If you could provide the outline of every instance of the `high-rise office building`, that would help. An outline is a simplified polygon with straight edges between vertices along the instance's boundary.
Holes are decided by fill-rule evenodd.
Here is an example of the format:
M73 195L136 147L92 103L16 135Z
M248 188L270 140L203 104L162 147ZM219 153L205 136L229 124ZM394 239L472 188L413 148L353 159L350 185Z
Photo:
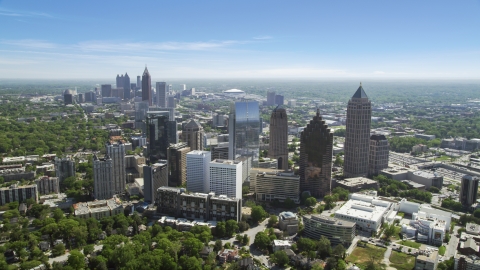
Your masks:
M129 78L128 74L127 72L123 78L123 83L124 95L124 99L130 99L131 97L131 89L130 76Z
M283 170L288 170L288 123L286 110L284 108L280 108L276 107L272 112L270 120L270 131L269 146L268 155L269 157L277 160L278 169Z
M261 131L261 124L259 110L259 105L257 101L242 101L240 102L235 102L235 106L231 108L229 119L229 159L234 160L238 157L245 156L252 157L252 167L258 167L259 149L260 143L259 138Z
M148 157L151 163L155 163L159 159L167 159L167 149L170 144L174 144L178 143L177 124L172 115L174 113L171 111L148 111L147 114L147 123L146 123L148 147Z
M369 165L368 167L369 157L370 138L371 116L372 111L371 107L371 103L361 84L349 102L348 101L344 150L344 177L353 177L366 176L368 173Z
M276 95L275 98L275 104L278 105L284 105L284 96L282 95Z
M190 122L185 125L182 132L182 141L186 142L191 149L192 150L203 150L204 148L203 142L204 136L204 132L203 128L200 123L193 119L191 119Z
M381 170L388 168L389 154L389 145L388 141L384 135L375 134L370 137L369 161L369 176L378 175Z
M187 155L191 150L185 142L179 143L170 145L167 150L168 164L168 186L174 186L172 187L180 186L186 183L187 179L187 164L186 166L187 159Z
M112 89L111 84L105 84L101 85L101 93L102 97L111 97L112 95Z
M308 191L315 197L322 197L329 194L331 190L331 176L332 166L333 144L333 135L325 122L321 116L318 108L316 115L307 125L301 134L300 143L300 166L299 170L300 180L300 186L301 192Z
M124 82L123 78L124 80L123 73L120 77L117 73L116 82L116 88L119 88L124 86Z
M220 160L216 159L218 160L211 161L209 165L209 172L210 176L209 183L209 189L216 194L225 195L231 198L242 198L242 184L243 180L242 175L242 161L226 160Z
M157 188L164 187L168 186L168 175L167 160L158 160L157 163L153 164L149 166L143 166L144 184L144 195L145 201L150 202L148 203L153 203L155 199Z
M150 107L151 105L152 107L152 101L151 90L152 92L151 85L151 77L148 71L147 67L146 66L143 74L142 77L142 101L148 101Z
M137 89L141 89L142 84L141 77L142 76L137 76L136 90Z
M73 96L70 94L64 94L64 105L74 104L73 103Z
M460 193L459 199L462 204L463 205L469 207L475 203L477 199L478 193L479 178L474 176L468 175L464 175L462 178L461 182Z
M166 82L156 82L156 90L157 102L157 106L161 108L167 108L167 102L168 84L167 86Z
M275 100L276 92L274 91L268 91L267 94L267 106L274 106L275 104Z
M209 185L210 181L209 170L209 165L211 161L211 153L207 151L194 150L186 154L187 160L187 191L191 192L208 193L211 191Z
M99 159L94 153L93 160L93 164L94 186L94 195L95 199L99 200L108 199L112 198L115 193L114 192L113 166L113 161L107 154L103 159Z
M55 165L56 177L60 178L58 179L61 184L66 178L71 176L75 176L75 161L70 157L61 158L55 157Z
M91 91L87 92L83 95L85 95L84 100L85 98L85 102L94 102L95 100L95 92Z
M167 97L167 107L170 108L175 108L176 106L175 95L173 94L169 94Z
M121 142L114 144L109 143L111 142L107 142L106 147L106 153L111 159L113 163L113 186L112 186L114 194L120 194L125 191L126 181L126 173L125 154L126 156L125 145Z

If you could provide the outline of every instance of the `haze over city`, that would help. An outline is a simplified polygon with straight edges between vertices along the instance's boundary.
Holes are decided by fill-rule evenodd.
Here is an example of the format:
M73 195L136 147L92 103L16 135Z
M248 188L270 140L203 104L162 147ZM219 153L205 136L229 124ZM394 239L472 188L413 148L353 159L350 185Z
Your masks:
M474 1L397 1L352 1L348 2L308 1L297 3L286 1L244 1L229 3L213 1L138 2L129 1L75 2L53 1L0 1L0 79L85 79L108 78L120 71L136 74L147 64L154 79L191 78L334 78L384 79L389 78L414 79L478 79L480 58L478 27L480 23L480 1Z
M0 270L105 270L109 269L148 270L283 270L480 270L480 34L480 0L474 1L148 1L0 1Z

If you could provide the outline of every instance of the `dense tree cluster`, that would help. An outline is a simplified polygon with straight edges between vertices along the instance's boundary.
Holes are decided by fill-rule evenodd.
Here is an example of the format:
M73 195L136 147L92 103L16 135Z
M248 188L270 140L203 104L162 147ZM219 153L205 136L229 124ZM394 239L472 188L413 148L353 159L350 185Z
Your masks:
M108 136L108 131L92 127L106 124L107 119L91 119L87 122L84 117L83 111L79 106L73 107L65 107L60 105L52 106L16 100L15 102L0 104L0 114L3 116L0 119L0 154L7 156L16 156L30 154L42 155L46 153L56 153L60 155L66 152L69 152L86 149L91 149L95 151L103 148ZM26 122L17 121L18 118L24 118L27 117L36 117L36 121ZM66 113L69 115L62 117L61 113ZM42 117L47 117L47 119L42 119Z
M442 200L441 206L444 208L445 208L456 211L461 211L464 209L463 205L459 202L453 200L449 198L446 198Z
M432 195L429 191L422 191L415 189L409 189L407 185L399 181L394 180L387 177L383 175L379 175L374 177L375 180L379 182L380 187L377 194L384 196L395 196L414 199L429 203L431 203Z

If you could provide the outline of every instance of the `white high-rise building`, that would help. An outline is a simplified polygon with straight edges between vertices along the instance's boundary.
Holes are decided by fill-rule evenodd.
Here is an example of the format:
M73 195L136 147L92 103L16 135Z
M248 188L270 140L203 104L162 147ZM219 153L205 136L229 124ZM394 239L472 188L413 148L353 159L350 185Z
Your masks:
M121 141L116 144L112 144L108 142L106 145L106 152L108 156L112 159L113 165L113 186L112 186L114 194L120 194L125 191L126 181L126 170L125 157L126 153L124 144Z
M207 151L194 150L186 154L187 172L187 190L190 192L206 193L210 192L210 188L209 181L210 179L209 164L211 161L211 152Z
M242 161L234 160L225 160L217 159L210 162L210 182L209 180L210 191L220 195L225 195L232 198L242 198ZM188 168L187 173L188 175Z
M95 154L93 157L93 164L94 186L94 191L95 199L99 200L112 198L114 194L114 190L113 188L114 184L113 171L113 162L111 158L107 155L103 159L99 159Z
M156 82L156 86L157 102L157 106L161 108L166 108L167 106L167 100L168 88L169 88L166 82Z

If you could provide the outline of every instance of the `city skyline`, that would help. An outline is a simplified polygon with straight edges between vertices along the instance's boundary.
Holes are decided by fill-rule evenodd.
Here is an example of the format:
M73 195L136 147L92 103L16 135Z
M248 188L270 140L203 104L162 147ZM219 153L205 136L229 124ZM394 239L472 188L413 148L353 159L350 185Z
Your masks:
M150 2L150 7L134 20L125 20L117 15L116 9L130 8L134 15L135 7L132 2L123 1L113 6L106 3L97 3L94 8L87 4L55 1L45 3L2 1L0 5L0 24L4 26L0 31L0 78L84 79L107 78L120 72L140 75L141 67L147 64L155 80L161 81L171 78L404 78L417 79L433 78L468 79L476 78L480 68L476 63L480 62L479 41L475 26L480 22L480 1L464 1L453 4L445 1L392 3L375 1L356 3L316 2L293 6L289 3L266 1L259 3L248 1L223 5L214 2L164 3ZM168 23L160 26L155 22L156 12L160 8L167 11L164 16Z

